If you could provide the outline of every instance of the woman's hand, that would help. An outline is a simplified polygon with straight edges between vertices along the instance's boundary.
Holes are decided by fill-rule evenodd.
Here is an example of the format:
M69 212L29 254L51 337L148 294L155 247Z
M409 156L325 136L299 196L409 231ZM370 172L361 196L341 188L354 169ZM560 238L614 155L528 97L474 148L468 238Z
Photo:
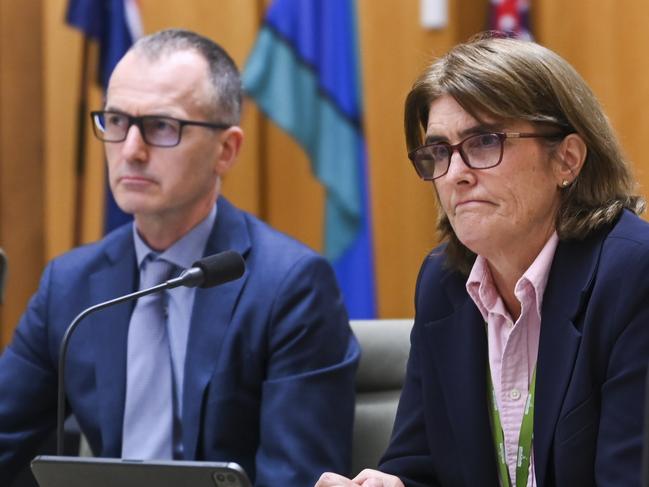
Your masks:
M375 470L369 469L365 469L353 479L349 479L343 476L333 473L327 472L322 475L314 487L400 487L405 487L398 477Z

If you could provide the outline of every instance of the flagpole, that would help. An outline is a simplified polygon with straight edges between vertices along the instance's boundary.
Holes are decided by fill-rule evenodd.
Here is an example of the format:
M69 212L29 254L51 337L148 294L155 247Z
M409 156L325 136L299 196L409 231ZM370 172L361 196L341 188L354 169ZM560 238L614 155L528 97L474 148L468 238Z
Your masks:
M269 202L270 198L270 193L268 173L268 161L269 125L271 122L261 110L258 110L257 129L258 146L257 149L258 155L257 159L258 177L258 193L259 197L258 208L258 216L264 221L270 223L270 206ZM272 0L257 0L257 7L259 30L263 27L266 12ZM249 101L254 101L251 97Z
M75 168L75 186L73 230L74 246L79 246L82 242L82 237L84 210L85 177L86 169L85 165L86 151L86 141L88 85L89 43L88 37L84 35L82 43L79 96L78 102L76 139Z

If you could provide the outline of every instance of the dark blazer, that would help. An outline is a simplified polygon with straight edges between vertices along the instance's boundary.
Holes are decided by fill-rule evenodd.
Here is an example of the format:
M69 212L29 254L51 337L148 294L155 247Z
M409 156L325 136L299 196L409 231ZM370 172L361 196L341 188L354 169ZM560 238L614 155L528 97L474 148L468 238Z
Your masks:
M537 367L533 448L538 487L640 486L643 391L649 353L649 224L625 211L614 226L603 230L583 241L561 241L556 251L543 301L541 331ZM411 337L412 349L391 443L381 462L381 470L400 476L406 486L465 486L498 487L497 470L486 400L487 342L484 321L465 289L466 277L445 267L443 249L438 249L424 262L417 284L415 322Z
M246 268L243 278L212 289L197 289L188 339L183 397L183 440L186 459L240 462L258 486L312 486L323 470L349 470L354 400L354 376L360 350L349 328L348 318L330 265L321 257L220 198L216 222L205 250L205 256L231 248L245 256ZM60 341L68 324L85 307L136 290L138 277L131 225L124 226L97 243L73 250L49 263L38 288L18 326L12 342L0 358L0 479L2 484L30 459L39 441L55 426L56 373ZM112 307L94 314L79 326L71 340L67 365L66 397L94 453L101 456L120 457L125 394L127 330L132 303Z

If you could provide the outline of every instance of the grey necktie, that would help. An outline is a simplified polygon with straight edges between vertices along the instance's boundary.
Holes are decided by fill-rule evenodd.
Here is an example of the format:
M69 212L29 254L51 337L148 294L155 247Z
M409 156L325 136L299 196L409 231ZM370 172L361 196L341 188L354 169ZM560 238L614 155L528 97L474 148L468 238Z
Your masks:
M172 442L173 400L171 360L166 325L166 294L161 292L139 298L131 316L128 334L127 359L127 379L123 429L122 458L155 459L172 459ZM155 258L153 254L148 255L140 272L140 290L168 280L175 266L167 261Z

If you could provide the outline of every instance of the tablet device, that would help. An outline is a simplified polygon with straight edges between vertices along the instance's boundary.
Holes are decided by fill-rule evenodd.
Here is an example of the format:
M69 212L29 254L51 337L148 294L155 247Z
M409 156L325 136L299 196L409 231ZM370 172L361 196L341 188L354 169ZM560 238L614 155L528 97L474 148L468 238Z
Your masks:
M32 460L31 469L40 487L141 487L145 486L158 487L253 487L243 469L237 463L223 462L175 461L153 460L132 460L86 457L38 456Z

